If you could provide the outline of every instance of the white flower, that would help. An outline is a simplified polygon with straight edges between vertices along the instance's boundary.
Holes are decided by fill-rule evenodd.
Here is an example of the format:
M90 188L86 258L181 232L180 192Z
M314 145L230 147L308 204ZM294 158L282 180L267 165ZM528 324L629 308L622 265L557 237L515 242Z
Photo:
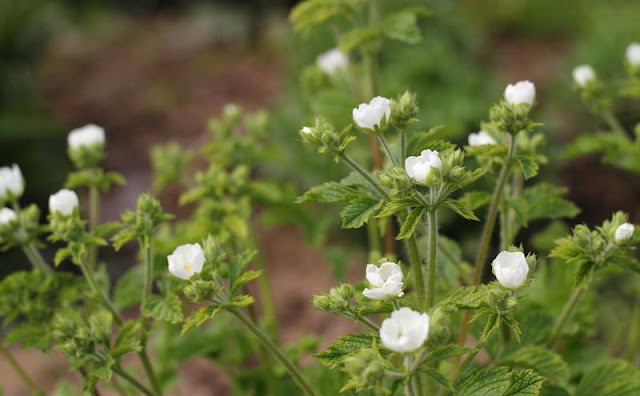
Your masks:
M473 133L469 134L468 138L468 142L469 146L493 145L497 142L485 131L482 130L477 133Z
M525 256L522 252L513 252L501 251L492 263L493 272L499 282L505 287L512 289L516 288L523 284L527 277L529 269Z
M515 84L509 84L506 88L504 94L506 100L509 104L513 105L517 105L525 103L530 105L534 103L536 93L534 84L527 80L523 81L520 81Z
M360 127L373 130L376 126L380 127L384 120L385 122L389 120L391 113L390 103L389 99L378 96L372 99L368 104L364 103L359 105L358 108L354 108L352 112L354 122Z
M66 216L70 215L74 209L78 207L79 203L78 196L74 191L66 189L62 189L49 197L49 209L52 214L58 212Z
M419 156L410 156L405 159L405 170L408 175L419 183L423 183L433 168L442 169L442 164L437 151L427 150L423 150Z
M582 87L586 85L589 82L595 79L596 75L594 69L589 65L579 65L574 68L572 73L575 83Z
M16 214L12 209L8 208L4 208L0 209L0 226L3 226L17 220L17 218Z
M93 124L89 124L80 128L74 129L68 134L68 147L73 150L82 147L88 147L97 144L104 144L105 140L105 136L104 129L101 127Z
M300 133L309 134L313 133L312 132L312 129L310 127L304 126L300 131Z
M392 312L390 318L384 320L380 329L380 335L383 345L390 350L398 352L410 352L421 347L427 338L429 330L429 318L428 314L418 312L406 307L403 307L398 310Z
M634 227L632 224L628 223L624 223L617 228L615 232L615 241L618 242L622 242L627 240L632 237L632 236L634 232Z
M347 69L349 62L348 56L336 48L319 55L316 59L316 63L319 68L328 74L334 74L337 70Z
M403 274L399 265L392 262L385 262L379 267L373 264L368 264L366 268L366 278L373 288L372 289L364 288L363 295L371 299L380 300L388 296L401 297L404 295L403 290Z
M640 43L635 42L630 44L629 45L626 49L626 56L627 60L631 65L636 66L640 66Z
M168 269L171 274L181 279L188 280L193 274L201 272L205 259L204 253L200 244L196 243L197 244L187 244L177 247L172 254L168 256Z
M11 194L13 198L17 198L22 195L24 188L24 180L22 174L18 165L15 164L10 167L4 167L0 168L0 201L6 200Z

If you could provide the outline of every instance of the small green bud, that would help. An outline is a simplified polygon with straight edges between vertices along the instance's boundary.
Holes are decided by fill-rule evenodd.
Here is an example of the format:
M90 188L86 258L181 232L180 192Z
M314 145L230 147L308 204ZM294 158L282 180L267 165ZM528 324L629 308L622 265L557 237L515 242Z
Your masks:
M417 121L415 118L419 110L415 94L408 91L406 91L397 99L390 102L391 112L391 116L390 123L400 129L404 129L409 125Z
M185 287L183 291L185 296L191 301L196 303L206 301L211 301L217 294L221 288L211 281L196 280L191 282Z
M391 195L394 196L400 195L412 188L412 183L411 179L403 168L395 167L390 169L382 171L377 172L377 176L383 186L391 190Z
M330 312L331 310L331 300L328 295L314 295L312 301L313 306L317 309L324 312Z
M371 348L363 348L354 354L344 359L344 370L350 377L349 386L357 389L380 388L384 386L383 383L385 375L385 369L384 365L380 360L377 353Z

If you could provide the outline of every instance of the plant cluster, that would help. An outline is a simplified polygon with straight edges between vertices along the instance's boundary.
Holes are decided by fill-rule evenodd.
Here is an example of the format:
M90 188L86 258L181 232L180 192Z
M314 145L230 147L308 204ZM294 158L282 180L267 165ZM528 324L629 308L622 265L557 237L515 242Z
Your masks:
M468 145L460 147L441 137L442 126L426 129L418 118L418 95L407 90L392 98L382 96L377 83L378 57L389 39L412 45L422 40L418 20L430 14L423 8L378 9L376 0L305 0L290 15L296 30L306 33L326 24L335 27L338 48L327 51L303 72L303 89L316 92L345 91L362 103L349 111L352 122L342 125L320 114L298 131L301 142L349 171L346 177L314 186L296 199L296 188L269 175L263 166L282 156L269 138L270 124L267 112L247 113L237 105L226 105L220 117L210 121L211 138L196 149L185 149L175 142L152 149L153 193L140 195L135 211L125 211L118 222L100 223L100 193L125 183L122 175L102 169L107 140L103 128L91 124L68 133L68 156L76 167L61 190L50 196L47 221L42 225L39 207L19 205L26 184L18 165L0 168L0 229L1 249L20 248L34 268L9 275L0 282L0 312L6 332L0 350L35 394L41 392L6 347L13 343L47 352L55 348L66 356L69 367L84 377L83 394L96 395L100 381L121 394L165 395L177 384L177 365L195 355L213 360L226 372L239 394L280 395L286 394L449 395L465 396L482 395L631 395L640 393L640 373L634 364L640 338L640 306L637 302L626 337L616 337L626 351L620 360L619 345L607 352L588 348L595 335L593 300L602 292L601 282L640 271L635 252L640 233L625 213L617 212L599 226L577 225L569 233L549 227L539 239L552 239L549 249L525 250L521 231L537 221L573 218L580 209L565 199L566 189L534 179L546 163L544 126L535 120L536 88L530 80L509 84L490 109L480 131L468 134ZM341 336L320 353L316 337L301 337L295 344L283 345L263 255L256 238L256 224L261 218L294 219L310 231L315 221L307 203L342 204L340 218L344 229L366 228L370 253L360 282L342 283L309 299L316 310L355 321L359 331ZM583 66L574 71L576 86L588 106L613 124L610 101L593 70ZM136 245L140 264L131 268L113 286L98 253L111 245L116 252L129 243ZM441 222L451 219L482 224L473 262L464 261L462 243L443 236ZM178 219L164 211L157 195L170 186L180 191L178 202L189 214ZM627 52L630 81L637 83L640 62L637 45L632 44ZM45 237L57 251L51 263L41 254ZM65 260L77 266L79 275L54 269ZM61 381L54 394L79 394L72 386ZM300 366L300 356L313 352L316 364ZM612 128L618 140L625 133ZM629 293L637 301L637 288Z

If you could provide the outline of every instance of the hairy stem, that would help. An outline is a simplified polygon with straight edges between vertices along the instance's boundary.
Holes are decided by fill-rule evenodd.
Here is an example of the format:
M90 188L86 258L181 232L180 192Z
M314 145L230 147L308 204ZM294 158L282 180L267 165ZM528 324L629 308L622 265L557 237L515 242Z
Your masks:
M112 369L114 373L118 374L121 377L127 381L136 388L144 394L148 396L158 396L159 394L149 389L142 384L120 367L115 365Z
M110 311L112 315L114 320L119 327L125 322L123 318L117 309L110 300L103 290L99 288L96 281L91 272L88 268L86 260L80 260L78 264L79 265L84 276L91 289L98 297L101 303L106 309Z
M141 312L140 320L141 324L141 335L140 339L142 350L138 353L150 383L155 393L160 394L162 393L161 387L147 353L147 345L150 328L149 324L145 319L143 308L151 295L153 280L153 250L152 240L149 240L148 245L144 247L145 264L142 297L140 308Z
M52 274L53 271L49 265L47 265L37 248L32 243L21 247L25 255L28 259L32 265L34 269L37 269L48 275Z
M367 318L359 314L354 312L353 316L355 320L356 320L360 322L375 332L379 332L380 328L379 326Z
M405 128L403 128L399 130L399 157L400 165L403 165L402 164L406 158L406 132Z
M418 251L416 239L414 235L411 235L407 240L410 260L411 270L413 274L416 288L418 305L421 311L425 310L427 301L426 297L427 293L423 276L422 267Z
M25 385L27 386L32 393L42 393L35 384L33 380L30 378L26 372L5 346L3 342L0 342L0 352L17 374Z
M346 154L342 152L341 156L342 160L353 170L358 173L384 198L388 200L391 199L389 195L379 183L363 168L354 160Z
M554 325L550 336L547 342L547 347L552 347L557 339L564 326L574 311L577 304L586 290L586 286L581 288L574 289L564 307L562 311L556 320Z
M388 143L388 142L382 133L378 134L378 136L380 143L381 143L386 155L392 163L394 166L398 166L398 161L393 154Z
M90 233L94 232L99 222L99 204L100 206L99 198L100 200L99 192L97 187L93 185L89 187L89 220L88 224ZM97 246L92 246L88 248L89 262L89 268L93 269L96 268L97 262Z
M259 340L282 364L302 390L309 396L316 396L316 394L304 378L299 370L286 356L280 349L267 335L239 310L231 307L226 309L248 328Z
M437 247L437 211L434 210L427 213L428 229L428 250L427 273L427 283L426 285L427 291L426 310L430 309L434 305L435 289L436 261Z

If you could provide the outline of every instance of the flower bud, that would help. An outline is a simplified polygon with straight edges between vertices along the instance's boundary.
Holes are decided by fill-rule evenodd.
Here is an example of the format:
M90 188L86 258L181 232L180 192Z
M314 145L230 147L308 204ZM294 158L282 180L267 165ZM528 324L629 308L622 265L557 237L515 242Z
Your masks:
M105 141L105 133L103 128L94 124L89 124L82 127L71 130L67 137L69 150L75 150L81 148L86 148L98 145L104 145Z
M230 103L226 104L223 108L223 112L222 112L224 119L232 123L239 121L242 115L242 108L236 104Z
M0 168L0 201L13 200L20 198L24 190L24 180L22 174L18 165L15 164L10 167L4 167Z
M628 63L632 66L636 67L640 67L640 43L635 42L630 44L629 44L627 48L626 49L626 58Z
M378 96L372 99L368 104L364 103L359 105L358 108L354 108L352 112L354 122L361 128L369 132L377 131L384 128L389 120L391 115L390 101L386 98Z
M343 70L347 68L349 64L348 56L338 49L336 48L318 55L316 59L316 63L319 68L326 73L331 75L335 73L340 70Z
M195 302L211 301L216 295L220 289L214 282L210 281L197 280L190 283L184 288L184 294L190 301Z
M7 225L17 220L17 216L15 212L11 209L6 207L1 209L0 210L0 227Z
M579 65L574 68L572 74L574 81L577 85L581 87L585 87L588 83L594 80L596 76L594 69L589 65Z
M514 289L519 287L526 281L529 269L526 258L522 252L513 252L501 251L492 263L492 270L498 281L505 287L510 289Z
M79 206L79 202L77 194L73 190L63 189L49 197L49 209L51 214L59 213L65 216L71 215L75 209Z
M423 150L419 156L410 156L405 159L405 170L408 176L417 182L422 184L426 184L428 180L427 179L429 175L434 173L433 170L437 169L436 174L443 167L437 151L427 150Z
M366 268L366 277L373 288L365 288L363 292L363 296L376 300L381 300L387 297L402 297L404 294L403 290L404 286L403 282L403 274L399 265L395 263L386 261L379 267L373 264L368 264Z
M399 167L394 167L387 170L377 172L377 176L383 186L391 190L390 193L394 196L401 194L412 187L413 183L411 179L405 170Z
M382 388L385 376L385 367L378 357L376 351L370 348L362 348L344 359L344 369L349 375L351 379L350 384L357 389L376 388Z
M469 146L493 145L498 143L485 131L482 130L477 133L473 133L469 134L468 138L468 142Z
M536 90L534 84L527 80L523 81L520 81L515 84L509 84L506 88L504 94L505 100L511 105L516 105L525 104L532 105L535 99Z
M386 348L396 352L411 352L421 347L426 340L429 332L429 318L428 314L418 312L406 307L403 307L398 310L392 312L390 318L385 319L382 324L380 330L381 341Z
M634 231L634 227L632 224L628 223L624 223L618 227L617 228L615 232L615 242L620 243L625 241L629 239L633 236Z
M188 280L196 273L201 273L205 261L205 257L201 245L197 243L195 244L187 244L177 247L172 254L167 257L168 261L168 269L171 274L181 279Z
M408 91L406 91L396 100L390 101L391 115L390 123L401 129L405 128L410 124L416 121L415 118L419 110L415 94Z

